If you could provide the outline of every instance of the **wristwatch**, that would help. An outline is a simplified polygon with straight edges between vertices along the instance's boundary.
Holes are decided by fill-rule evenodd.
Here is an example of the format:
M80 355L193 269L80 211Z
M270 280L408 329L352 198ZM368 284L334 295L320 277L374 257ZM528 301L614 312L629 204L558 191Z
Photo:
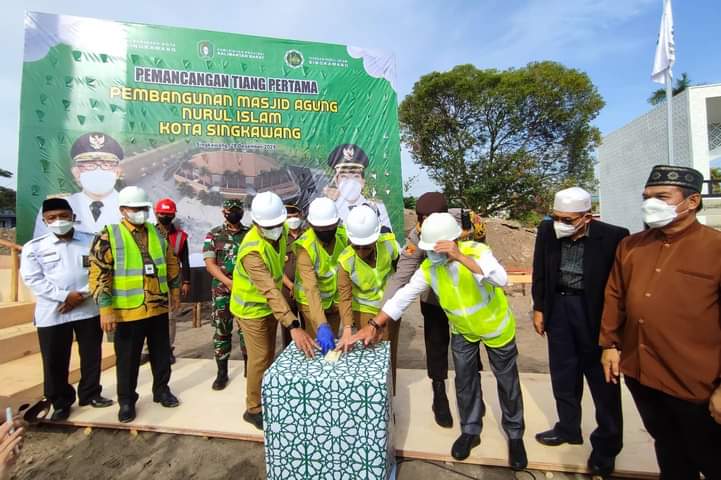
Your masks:
M368 324L378 331L380 331L382 330L384 326L378 324L374 319L370 319L368 322Z
M301 326L300 322L296 319L287 326L288 330L292 330L300 327Z

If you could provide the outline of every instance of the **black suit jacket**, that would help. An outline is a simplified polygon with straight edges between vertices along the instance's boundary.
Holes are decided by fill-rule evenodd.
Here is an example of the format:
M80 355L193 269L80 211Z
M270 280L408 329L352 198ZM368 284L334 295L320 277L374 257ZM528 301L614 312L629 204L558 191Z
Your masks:
M588 317L594 338L598 337L604 301L604 291L615 257L616 250L620 241L629 234L628 229L593 220L584 246L584 288ZM533 309L544 313L544 320L547 326L551 318L554 298L560 275L561 243L556 237L551 220L542 221L538 229L535 246L533 268L532 295L534 304Z

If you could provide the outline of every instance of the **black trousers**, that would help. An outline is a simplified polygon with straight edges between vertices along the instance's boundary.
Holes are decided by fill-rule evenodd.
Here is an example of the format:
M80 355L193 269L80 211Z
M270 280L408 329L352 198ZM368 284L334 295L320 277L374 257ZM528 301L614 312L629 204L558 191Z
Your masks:
M135 404L138 398L136 391L143 344L147 340L153 379L153 385L152 389L154 398L169 391L168 385L171 373L169 331L169 319L167 313L141 320L116 323L114 338L114 344L116 356L116 365L118 400L120 404Z
M102 331L100 325L99 316L54 326L37 328L43 366L44 378L44 396L51 401L55 409L70 407L75 402L76 396L75 389L68 382L73 333L77 339L80 354L81 378L78 388L78 395L80 403L85 403L101 393L102 389L100 384Z
M420 301L420 303L424 326L424 337L426 353L427 373L429 378L434 381L446 381L448 374L448 357L451 338L449 320L444 310L440 306ZM477 355L478 359L479 371L483 369L479 351Z
M594 402L597 427L590 437L594 451L605 456L615 457L622 449L623 433L620 385L606 382L600 360L602 351L593 335L587 315L585 302L582 296L565 296L558 294L555 299L551 317L546 320L549 349L549 360L552 385L559 420L555 427L556 431L570 437L581 437L583 379L585 375Z
M703 473L707 480L721 480L721 425L715 422L708 411L708 403L699 404L676 398L658 390L643 385L633 378L626 376L625 380L641 416L645 428L654 439L657 459L663 480L678 480L699 479L699 473Z

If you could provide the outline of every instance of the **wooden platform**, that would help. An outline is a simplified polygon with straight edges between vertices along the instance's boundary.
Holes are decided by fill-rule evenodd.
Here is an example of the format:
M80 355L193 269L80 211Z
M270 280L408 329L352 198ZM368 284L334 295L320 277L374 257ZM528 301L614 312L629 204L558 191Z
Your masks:
M221 392L212 391L210 387L215 375L215 361L179 359L173 368L171 388L181 401L179 408L166 409L152 402L152 376L148 365L141 367L136 420L130 424L117 423L117 406L106 409L75 408L67 425L150 431L263 442L262 433L243 420L245 389L241 362L230 362L231 383ZM400 370L394 402L395 422L394 440L398 456L451 462L450 447L459 434L458 417L451 382L448 391L454 412L455 428L443 429L435 425L431 411L431 387L424 370ZM586 461L590 452L589 442L579 446L544 447L533 439L534 434L552 427L556 416L548 374L521 374L525 408L526 432L525 438L531 469L586 473ZM624 390L625 448L617 460L617 476L654 479L658 473L651 439L643 429L629 393ZM507 443L500 426L500 414L494 378L491 373L483 373L483 391L488 411L485 418L481 446L474 449L467 463L501 466L507 465ZM593 428L593 406L587 391L584 397L584 432L586 440ZM115 368L103 372L104 395L115 398Z

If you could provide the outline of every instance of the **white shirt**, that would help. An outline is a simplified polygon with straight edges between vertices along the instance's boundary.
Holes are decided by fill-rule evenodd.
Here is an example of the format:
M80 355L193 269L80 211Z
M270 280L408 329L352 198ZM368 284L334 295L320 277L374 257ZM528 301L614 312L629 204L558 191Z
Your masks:
M102 230L106 225L117 224L123 219L119 209L118 191L114 190L99 201L103 204L101 208L99 217L96 221L92 214L91 205L95 200L90 197L83 191L75 193L66 198L68 201L76 217L75 229L81 231L96 234ZM34 238L50 232L43 221L41 210L39 211L35 223ZM152 208L150 208L148 222L152 223L156 223L155 217Z
M23 246L20 273L23 280L36 297L36 305L34 323L37 327L47 327L98 316L99 312L95 301L89 295L88 280L88 268L83 267L83 256L88 256L93 238L92 234L75 230L72 239L68 241L61 240L52 232L28 242ZM60 313L58 309L72 290L88 294L88 298L82 304L65 314Z
M339 216L344 223L351 209L365 203L374 205L378 209L380 224L392 230L392 226L385 205L381 202L377 202L368 200L361 194L356 201L352 204L339 197L336 201L336 206Z
M427 282L422 270L418 268L410 279L409 283L397 291L393 297L382 307L382 311L395 320L398 320L411 303L420 295L432 286ZM476 262L483 272L482 274L472 274L480 287L483 282L487 282L498 287L504 287L507 283L507 274L505 270L495 258L491 252L487 250ZM452 275L462 268L468 268L457 261L452 261L446 264ZM439 292L435 291L436 295L440 298Z

